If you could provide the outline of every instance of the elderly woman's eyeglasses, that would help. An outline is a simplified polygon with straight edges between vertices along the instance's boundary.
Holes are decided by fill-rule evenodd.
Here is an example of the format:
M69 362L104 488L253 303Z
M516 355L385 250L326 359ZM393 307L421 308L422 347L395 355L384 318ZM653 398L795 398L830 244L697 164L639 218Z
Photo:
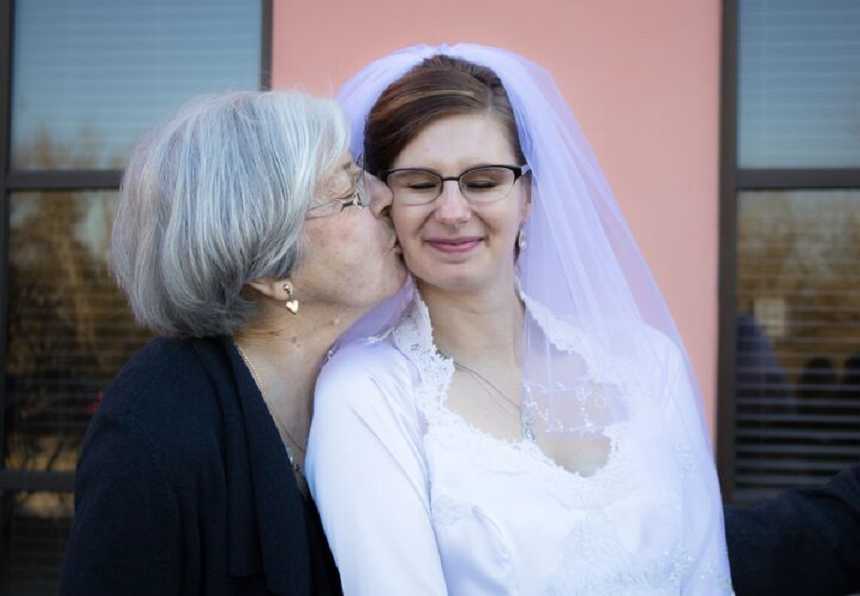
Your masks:
M443 185L447 181L457 181L460 191L465 199L473 204L487 204L503 199L508 196L515 183L531 169L528 165L519 166L505 165L487 165L469 169L454 177L444 177L432 170L419 168L407 168L382 171L378 177L392 190L394 200L405 205L423 205L431 203L442 194Z
M338 214L347 208L352 206L363 208L368 206L365 178L363 170L356 177L355 185L348 195L336 198L320 203L314 204L309 207L306 215L306 219L311 219L325 217Z

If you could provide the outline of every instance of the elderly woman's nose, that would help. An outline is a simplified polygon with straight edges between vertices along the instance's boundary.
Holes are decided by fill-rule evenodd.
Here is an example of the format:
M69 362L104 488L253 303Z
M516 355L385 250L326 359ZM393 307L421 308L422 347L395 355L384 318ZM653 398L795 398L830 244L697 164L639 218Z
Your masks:
M376 177L369 173L365 173L365 189L369 196L369 206L374 216L380 217L387 212L391 205L393 200L393 193L390 188Z

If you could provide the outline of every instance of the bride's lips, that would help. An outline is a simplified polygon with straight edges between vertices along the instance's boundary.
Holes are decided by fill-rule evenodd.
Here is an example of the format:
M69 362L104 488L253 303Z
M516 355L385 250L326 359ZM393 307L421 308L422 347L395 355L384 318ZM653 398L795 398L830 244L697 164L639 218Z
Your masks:
M430 238L425 240L426 243L437 250L447 253L465 253L477 247L481 243L482 238L478 236L468 236L470 237L447 238Z

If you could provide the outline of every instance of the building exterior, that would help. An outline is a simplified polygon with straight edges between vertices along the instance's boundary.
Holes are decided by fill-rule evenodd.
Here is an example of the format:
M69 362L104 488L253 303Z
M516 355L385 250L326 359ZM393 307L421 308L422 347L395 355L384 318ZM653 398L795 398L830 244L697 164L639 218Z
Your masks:
M408 0L290 2L286 0L166 0L130 1L0 0L0 355L4 377L0 399L0 594L52 594L73 509L73 480L79 442L106 383L148 334L136 328L111 280L105 260L112 206L129 148L140 134L193 95L235 89L299 86L324 95L371 59L408 44L471 41L510 48L549 68L575 112L668 301L698 375L726 500L744 503L793 486L817 483L860 458L860 73L860 8L851 0L668 0L658 3L615 0L496 2L440 0L433 8Z

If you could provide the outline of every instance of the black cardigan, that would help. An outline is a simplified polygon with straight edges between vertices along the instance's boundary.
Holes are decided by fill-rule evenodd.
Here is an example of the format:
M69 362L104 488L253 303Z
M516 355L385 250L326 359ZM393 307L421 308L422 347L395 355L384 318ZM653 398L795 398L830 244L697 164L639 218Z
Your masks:
M85 437L76 478L76 511L62 572L60 593L65 596L205 595L220 596L277 594L303 596L341 593L339 580L314 504L300 493L276 427L249 372L230 338L181 340L156 338L129 361L108 389Z
M860 591L860 465L844 471L823 487L787 491L779 496L748 508L726 506L726 532L734 587L738 596L839 596Z

